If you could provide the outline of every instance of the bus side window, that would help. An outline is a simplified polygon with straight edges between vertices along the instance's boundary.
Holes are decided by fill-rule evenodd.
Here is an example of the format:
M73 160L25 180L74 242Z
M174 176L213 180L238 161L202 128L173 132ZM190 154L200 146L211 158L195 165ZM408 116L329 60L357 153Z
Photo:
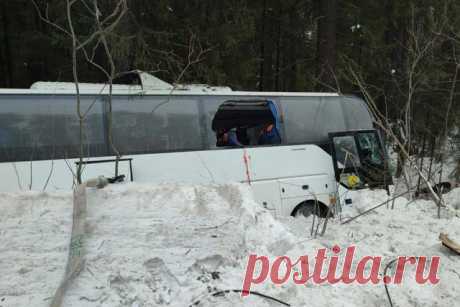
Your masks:
M211 123L211 128L216 139L215 143L217 147L238 147L250 145L277 145L282 143L280 118L280 113L277 106L273 100L263 98L251 99L230 99L223 102L214 113Z
M122 154L136 154L175 151L198 150L202 149L203 146L200 133L200 122L197 99L192 97L185 97L172 95L168 96L152 96L148 95L134 98L130 100L128 96L119 96L114 99L113 108L113 129L114 141L117 148Z
M4 132L0 146L0 162L14 161L49 160L78 157L79 152L79 124L75 109L75 100L72 96L62 95L8 95L0 98L0 129ZM83 142L85 155L96 156L105 154L103 119L101 104L92 97L82 96L81 103L82 109L87 112L84 128Z
M290 144L295 144L308 143L320 141L318 134L318 129L315 125L318 109L320 106L320 97L281 97L281 106L283 110L283 116L286 139L283 143Z

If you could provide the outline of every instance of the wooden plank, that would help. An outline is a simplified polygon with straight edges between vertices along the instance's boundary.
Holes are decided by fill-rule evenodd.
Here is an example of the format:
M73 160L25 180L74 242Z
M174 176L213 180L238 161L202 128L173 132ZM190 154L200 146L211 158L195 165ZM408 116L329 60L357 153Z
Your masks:
M447 234L441 233L439 236L439 238L444 246L446 246L446 247L460 255L460 244L450 239Z

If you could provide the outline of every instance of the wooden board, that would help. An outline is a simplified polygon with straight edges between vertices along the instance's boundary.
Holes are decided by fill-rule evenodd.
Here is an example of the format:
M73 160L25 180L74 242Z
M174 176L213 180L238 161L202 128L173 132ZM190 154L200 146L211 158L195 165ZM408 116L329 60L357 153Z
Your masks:
M441 241L443 245L460 255L460 244L450 239L447 234L442 233L438 236Z

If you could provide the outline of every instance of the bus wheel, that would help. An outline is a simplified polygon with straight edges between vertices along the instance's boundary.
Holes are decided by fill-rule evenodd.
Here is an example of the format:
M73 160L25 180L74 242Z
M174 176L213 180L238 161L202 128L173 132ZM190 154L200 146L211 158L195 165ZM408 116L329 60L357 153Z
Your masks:
M297 209L294 215L296 218L303 217L308 217L312 215L314 210L314 209L313 205L302 205L301 207Z
M314 201L307 201L298 205L294 210L291 215L296 218L301 217L308 217L314 214L320 217L325 217L327 214L327 207L323 204L319 202L316 205Z

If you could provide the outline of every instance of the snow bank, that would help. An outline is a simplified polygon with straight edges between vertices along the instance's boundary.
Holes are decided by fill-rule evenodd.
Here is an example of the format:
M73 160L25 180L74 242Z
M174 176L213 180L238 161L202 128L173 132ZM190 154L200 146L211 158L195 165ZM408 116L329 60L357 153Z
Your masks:
M453 306L460 298L457 286L460 278L460 258L440 245L438 238L439 232L448 232L452 239L460 240L460 218L447 214L438 221L434 204L428 201L409 202L401 198L396 201L394 210L383 207L346 225L340 225L340 218L330 221L325 237L310 237L311 219L287 219L277 220L255 203L248 187L241 185L192 186L176 185L146 185L126 184L110 186L102 190L88 190L88 209L85 268L71 286L65 297L64 306L187 306L200 299L200 306L278 306L258 297L241 298L238 294L211 298L207 295L214 290L241 288L248 256L252 253L269 256L288 255L294 259L302 255L314 256L319 248L339 245L343 250L350 245L356 245L358 255L382 255L386 262L399 255L441 255L440 284L433 286L422 286L409 282L400 286L390 285L390 291L397 306ZM47 306L64 272L71 226L72 194L25 193L0 195L0 234L2 241L0 256L0 306ZM296 306L388 306L383 285L311 285L300 286L289 283L277 287L267 282L251 289L279 298ZM387 198L385 191L364 191L357 194L358 200L350 207L345 207L341 217L345 219L378 204ZM448 202L458 201L458 189L450 192Z
M272 216L255 203L248 188L240 185L204 186L187 186L165 185L154 186L129 184L109 187L103 190L88 190L88 209L86 246L87 250L85 269L69 290L63 306L147 306L160 305L187 306L198 296L226 280L235 280L233 286L239 289L247 255L256 251L268 254L282 254L293 245L293 238ZM72 194L55 195L42 193L2 194L0 205L2 212L0 231L4 243L0 257L0 297L7 306L47 306L64 272L68 241L70 237L72 209ZM226 278L230 271L231 278Z
M66 263L67 251L72 219L71 194L53 194L29 192L20 194L0 194L0 306L47 306L49 298L54 292L62 277Z
M450 205L450 207L451 207L457 210L460 210L460 188L456 188L447 193L443 196L446 203Z

